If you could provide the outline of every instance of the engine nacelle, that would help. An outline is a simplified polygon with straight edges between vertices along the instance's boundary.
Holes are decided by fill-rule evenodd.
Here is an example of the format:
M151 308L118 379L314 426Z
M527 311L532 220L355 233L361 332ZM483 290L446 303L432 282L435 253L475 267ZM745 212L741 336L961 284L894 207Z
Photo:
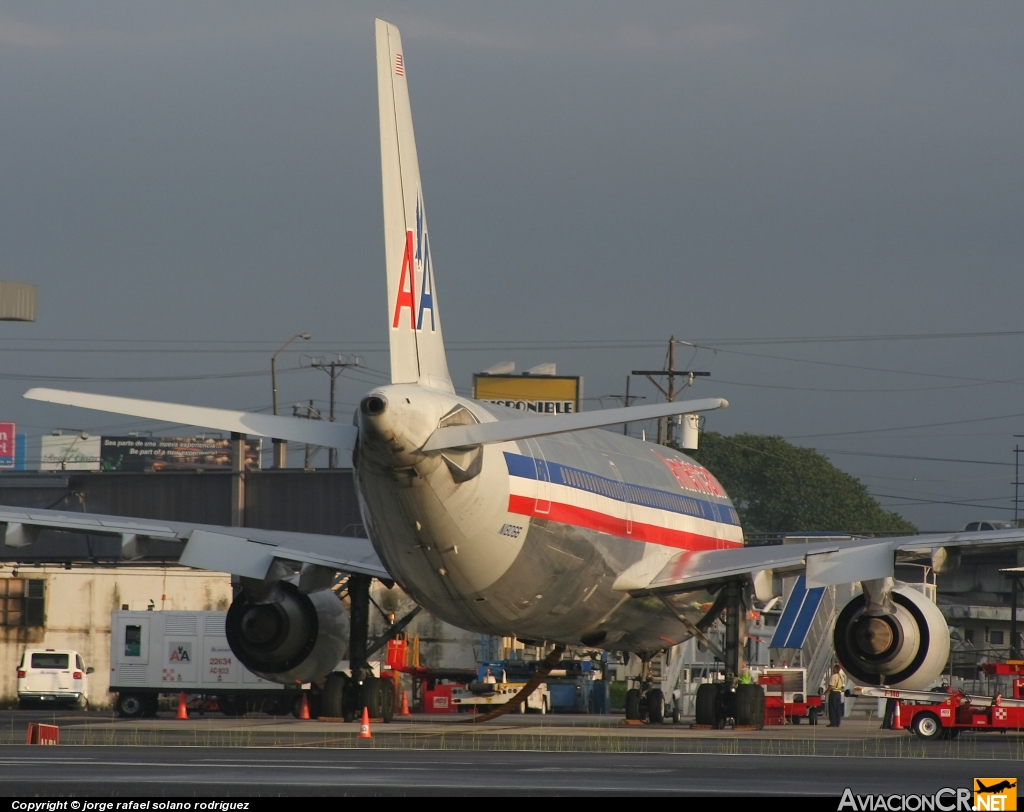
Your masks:
M937 677L944 671L949 655L950 640L947 624L937 606L920 592L903 584L894 588L891 594L894 610L892 615L878 617L865 615L865 599L863 595L857 596L844 607L836 622L833 635L836 656L848 675L861 684L876 686L884 685L907 690L922 690L935 686Z
M226 620L226 635L231 649L243 665L265 679L284 684L304 683L319 679L332 672L343 657L348 644L348 627L346 614L339 598L328 589L303 595L292 583L282 581L278 583L280 600L266 603L257 603L243 592L231 603Z

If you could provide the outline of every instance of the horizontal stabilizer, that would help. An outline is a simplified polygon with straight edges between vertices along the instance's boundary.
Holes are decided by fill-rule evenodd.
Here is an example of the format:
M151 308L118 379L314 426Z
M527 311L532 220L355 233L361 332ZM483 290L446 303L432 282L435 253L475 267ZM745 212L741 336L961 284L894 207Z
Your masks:
M728 401L720 398L705 399L601 410L567 415L522 418L486 423L445 427L434 430L422 449L428 451L509 441L602 427L669 416L714 410L728 406Z
M24 398L180 424L306 443L349 451L354 448L357 437L356 426L290 417L203 407L43 388L34 388L25 393Z

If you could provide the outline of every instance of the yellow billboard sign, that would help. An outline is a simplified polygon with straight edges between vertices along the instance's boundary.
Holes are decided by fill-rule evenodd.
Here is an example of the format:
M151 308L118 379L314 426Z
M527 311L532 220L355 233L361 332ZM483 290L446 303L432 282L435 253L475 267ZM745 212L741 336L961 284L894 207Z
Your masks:
M521 375L495 375L483 373L474 375L474 399L540 414L561 414L578 412L583 381L577 376Z

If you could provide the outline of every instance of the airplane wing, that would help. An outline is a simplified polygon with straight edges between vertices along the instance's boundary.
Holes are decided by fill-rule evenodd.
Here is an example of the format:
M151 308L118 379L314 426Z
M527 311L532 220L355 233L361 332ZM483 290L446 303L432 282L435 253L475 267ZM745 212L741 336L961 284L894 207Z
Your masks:
M299 567L306 573L316 566L327 570L369 575L386 580L392 579L378 558L369 539L249 528L184 523L48 510L0 507L0 527L6 547L23 547L32 543L42 529L93 535L120 536L122 543L122 557L131 560L144 556L149 541L181 543L179 564L261 580L267 577L277 561L289 568Z
M429 451L531 438L669 416L713 410L727 407L729 402L720 398L706 399L608 409L565 415L522 418L475 424L450 426L436 429L423 445L423 450Z
M25 398L181 424L246 434L250 434L341 449L349 451L355 447L358 431L355 426L293 417L210 408L171 403L43 388L33 388L24 393Z
M808 587L814 587L893 577L895 564L926 559L941 570L942 562L961 548L1014 549L1024 545L1024 529L1002 531L935 534L874 539L851 542L824 542L697 552L683 551L676 555L646 583L636 578L620 583L617 588L635 595L656 593L669 594L712 585L739 578L753 580L760 573L783 575L806 573Z

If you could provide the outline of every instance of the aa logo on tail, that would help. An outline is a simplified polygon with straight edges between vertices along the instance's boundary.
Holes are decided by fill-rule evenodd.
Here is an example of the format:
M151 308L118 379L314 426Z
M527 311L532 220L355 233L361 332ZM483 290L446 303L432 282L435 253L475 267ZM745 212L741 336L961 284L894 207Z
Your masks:
M416 210L416 230L409 229L406 233L406 240L394 310L392 329L399 329L403 322L403 311L408 309L408 322L411 329L421 331L426 327L431 332L435 332L437 327L433 296L434 284L429 245L429 239L424 219L422 197L418 195ZM419 280L419 308L416 302L417 280Z

